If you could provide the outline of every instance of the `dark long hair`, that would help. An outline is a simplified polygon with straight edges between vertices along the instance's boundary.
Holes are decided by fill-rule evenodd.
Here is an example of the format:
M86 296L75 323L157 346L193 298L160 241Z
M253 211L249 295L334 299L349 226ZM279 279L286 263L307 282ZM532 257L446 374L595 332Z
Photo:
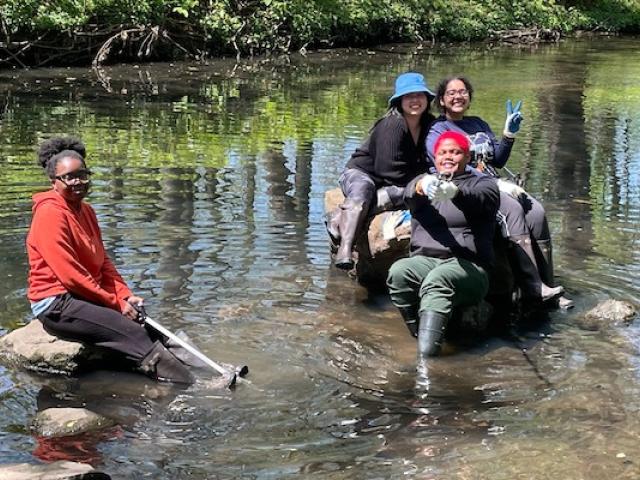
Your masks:
M86 168L86 163L84 158L86 154L86 148L82 141L74 137L54 137L42 143L38 151L37 158L38 164L42 167L49 178L51 179L55 178L57 163L62 159L67 157L78 158Z
M473 95L473 87L470 81L465 77L461 75L453 75L447 77L440 81L437 87L436 92L436 97L434 101L436 104L440 112L445 113L445 110L440 101L444 98L449 82L454 80L458 80L464 83L466 89L469 93L469 101L471 102Z

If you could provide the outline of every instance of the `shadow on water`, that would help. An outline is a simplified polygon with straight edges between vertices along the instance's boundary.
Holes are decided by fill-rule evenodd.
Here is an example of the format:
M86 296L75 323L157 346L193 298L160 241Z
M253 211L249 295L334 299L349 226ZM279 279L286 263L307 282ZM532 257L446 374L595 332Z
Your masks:
M98 215L111 255L134 290L147 298L148 312L172 330L184 330L203 352L217 361L250 365L252 385L222 392L203 381L185 390L154 384L139 376L102 372L74 379L46 379L0 368L0 453L6 462L33 462L65 455L97 465L115 477L184 479L312 477L321 479L428 478L477 479L636 478L639 394L637 326L591 331L580 329L580 315L599 300L611 296L636 300L640 259L636 229L640 214L638 91L639 66L627 60L638 44L631 39L568 42L526 50L458 48L455 55L403 46L391 52L337 51L238 65L225 61L204 65L176 64L104 69L102 77L74 69L0 73L0 186L0 259L5 277L0 285L1 329L8 332L27 321L25 235L29 223L30 195L47 187L34 162L34 147L43 138L62 133L79 134L87 144L95 180L90 200ZM446 74L464 72L476 87L472 112L485 118L497 131L504 120L504 98L523 98L526 119L509 164L526 175L528 190L546 205L554 240L557 276L578 304L572 312L550 312L547 324L535 316L533 329L523 329L506 338L479 338L428 364L427 376L416 371L416 346L386 296L368 292L331 266L322 219L324 191L334 187L345 161L383 111L396 73L411 69L425 72L431 85ZM116 427L99 434L58 443L34 440L27 428L38 409L57 404L85 406L116 420Z

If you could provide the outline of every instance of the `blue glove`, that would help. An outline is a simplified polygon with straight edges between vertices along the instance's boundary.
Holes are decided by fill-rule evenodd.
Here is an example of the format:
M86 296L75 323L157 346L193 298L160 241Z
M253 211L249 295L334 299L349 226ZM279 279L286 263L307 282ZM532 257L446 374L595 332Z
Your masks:
M503 135L509 138L515 138L516 133L520 130L520 124L523 119L520 109L522 104L521 99L513 107L510 98L506 103L506 109L507 115L504 128Z

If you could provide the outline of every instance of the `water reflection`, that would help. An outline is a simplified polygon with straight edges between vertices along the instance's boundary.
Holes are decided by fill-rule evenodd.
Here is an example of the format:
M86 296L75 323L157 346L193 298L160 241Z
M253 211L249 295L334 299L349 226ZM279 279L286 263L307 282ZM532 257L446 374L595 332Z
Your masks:
M640 260L636 230L640 209L638 88L639 65L627 60L638 44L632 39L597 40L536 47L528 51L475 48L438 51L400 46L389 52L338 51L235 66L230 62L109 68L101 80L82 70L0 72L0 258L5 276L0 288L1 328L9 331L27 320L25 234L29 222L30 194L47 186L35 163L34 147L43 138L62 133L78 134L87 143L96 180L90 199L98 214L107 246L135 291L148 298L148 311L172 329L183 329L206 354L217 360L250 365L255 386L222 393L203 386L153 397L143 379L124 380L120 375L64 380L47 391L33 375L0 370L0 451L8 461L33 461L37 444L25 428L44 399L59 398L99 408L118 422L119 434L92 443L90 461L102 463L101 469L121 478L208 478L313 476L317 478L549 478L629 477L637 460L638 348L634 331L585 332L576 327L580 312L605 296L636 298ZM527 118L514 150L510 168L525 173L529 191L545 203L555 240L557 272L579 304L573 313L551 313L549 330L539 327L514 339L480 339L429 365L429 382L416 384L415 345L385 296L368 293L331 267L322 219L324 190L333 187L346 159L384 109L395 74L411 68L425 72L431 84L446 74L465 72L478 89L472 110L500 131L506 98L522 98Z

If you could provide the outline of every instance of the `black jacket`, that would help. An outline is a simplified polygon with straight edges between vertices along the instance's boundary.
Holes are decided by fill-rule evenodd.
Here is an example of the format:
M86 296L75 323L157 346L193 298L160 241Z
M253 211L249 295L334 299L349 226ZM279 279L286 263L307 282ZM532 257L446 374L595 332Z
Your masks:
M410 182L405 189L405 201L412 215L411 256L422 255L439 258L464 258L486 268L491 268L494 262L493 245L494 230L499 202L499 191L495 180L487 176L479 176L467 171L456 176L451 180L460 190L452 200L431 202L427 197L416 193L416 183L422 179L422 175Z
M422 130L416 146L414 142L406 122L401 114L392 114L384 117L377 122L372 129L369 136L353 154L347 163L346 168L356 168L368 174L376 184L377 188L390 185L403 187L416 176L427 171L427 163L425 145L426 135L434 117L428 113L422 115Z

